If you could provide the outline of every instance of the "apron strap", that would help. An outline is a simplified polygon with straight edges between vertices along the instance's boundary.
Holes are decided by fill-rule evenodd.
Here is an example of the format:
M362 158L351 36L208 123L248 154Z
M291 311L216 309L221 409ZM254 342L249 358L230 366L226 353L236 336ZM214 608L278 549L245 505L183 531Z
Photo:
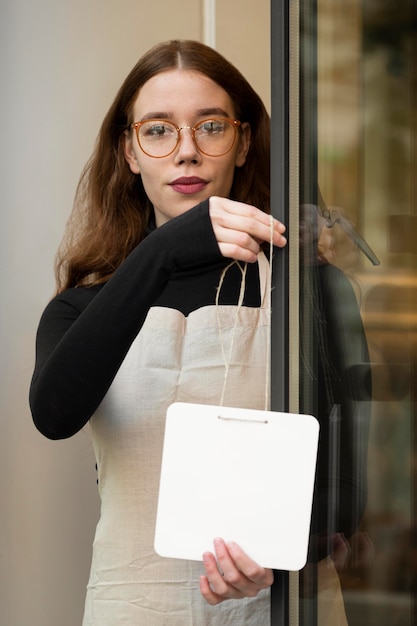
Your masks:
M258 256L259 279L260 281L261 308L270 308L271 293L272 271L271 265L262 251Z

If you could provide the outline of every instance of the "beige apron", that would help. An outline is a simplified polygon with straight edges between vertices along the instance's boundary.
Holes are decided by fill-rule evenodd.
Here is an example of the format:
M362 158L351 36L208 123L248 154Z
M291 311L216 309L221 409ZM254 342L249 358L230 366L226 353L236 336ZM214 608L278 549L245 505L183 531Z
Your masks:
M227 306L209 306L198 309L186 317L177 310L159 307L151 309L141 330L128 353L108 393L90 423L94 448L98 465L100 495L102 500L101 515L96 532L83 626L270 626L269 591L262 592L254 599L228 601L210 608L199 592L199 576L204 573L202 563L158 557L153 547L158 489L166 409L174 401L211 404L220 404L225 374L225 365L221 342L227 359L233 343L223 401L223 405L259 409L265 409L265 385L268 367L270 300L269 265L264 255L259 256L259 267L262 308ZM346 624L338 576L331 563L327 560L319 563L319 626L340 626ZM208 450L201 450L201 464L217 463ZM198 467L190 467L190 472L198 472Z
M153 545L160 467L166 410L173 401L213 404L220 404L225 370L219 331L219 321L224 349L229 358L228 347L233 343L223 405L259 409L265 409L265 385L268 363L270 296L269 264L262 253L259 258L259 266L262 308L241 307L236 318L237 306L208 306L195 310L187 317L175 309L156 307L151 309L139 334L130 349L108 393L90 422L99 475L99 486L102 503L100 520L96 532L83 626L269 626L269 591L261 592L257 598L231 601L212 607L205 602L199 591L199 576L204 573L203 563L161 558L155 553ZM201 450L201 464L217 463L208 450ZM198 472L198 467L190 467L190 472Z

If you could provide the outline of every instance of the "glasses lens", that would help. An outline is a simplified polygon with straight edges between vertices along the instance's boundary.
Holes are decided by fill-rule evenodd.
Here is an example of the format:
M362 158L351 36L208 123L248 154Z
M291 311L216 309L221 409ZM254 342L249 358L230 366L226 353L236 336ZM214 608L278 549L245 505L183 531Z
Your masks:
M234 123L227 119L222 118L218 119L211 119L205 120L195 126L194 136L199 149L208 156L220 156L227 153L232 147L235 141L236 133L236 127Z
M225 118L206 119L197 124L194 128L186 127L181 128L182 132L187 129L193 133L194 140L199 150L203 153L209 156L221 156L230 151L234 144L236 137L238 123ZM148 120L138 125L138 139L141 149L147 154L152 157L163 157L172 153L175 149L178 143L178 130L175 125L165 120Z
M160 157L167 155L175 149L177 142L177 128L172 124L163 120L151 120L141 124L139 129L138 138L141 147L144 152L151 156Z

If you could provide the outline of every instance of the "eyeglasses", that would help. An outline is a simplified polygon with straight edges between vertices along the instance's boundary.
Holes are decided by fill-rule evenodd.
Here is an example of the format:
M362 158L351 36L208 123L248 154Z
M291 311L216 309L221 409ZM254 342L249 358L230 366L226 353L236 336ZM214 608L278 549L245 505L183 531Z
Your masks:
M163 119L152 119L134 123L130 126L135 129L139 145L143 152L151 157L160 158L168 156L174 152L180 141L180 131L185 130L190 130L195 144L199 151L205 155L214 157L226 155L232 148L236 140L238 128L241 124L240 121L227 118L209 118L201 121L194 126L178 127L171 122Z

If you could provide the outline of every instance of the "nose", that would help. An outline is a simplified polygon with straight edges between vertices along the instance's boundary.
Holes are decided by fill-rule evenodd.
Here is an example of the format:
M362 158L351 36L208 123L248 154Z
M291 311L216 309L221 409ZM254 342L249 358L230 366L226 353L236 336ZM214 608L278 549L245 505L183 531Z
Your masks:
M179 142L176 151L175 159L180 162L187 161L191 161L196 162L201 156L199 151L193 138L192 128L188 126L179 128Z

